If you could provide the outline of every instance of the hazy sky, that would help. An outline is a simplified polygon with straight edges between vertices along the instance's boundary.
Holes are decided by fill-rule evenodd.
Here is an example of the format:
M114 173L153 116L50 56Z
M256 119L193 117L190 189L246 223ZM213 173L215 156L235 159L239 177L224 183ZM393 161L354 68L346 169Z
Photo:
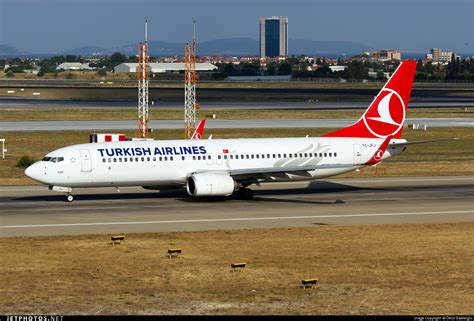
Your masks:
M433 47L460 52L474 52L473 43L474 0L192 0L0 0L0 43L15 46L20 50L41 53L59 52L87 45L92 45L106 48L137 43L144 38L144 19L149 20L149 40L160 40L172 42L185 42L192 39L192 19L197 19L197 35L198 41L235 37L250 37L258 40L258 18L262 16L283 15L289 18L289 37L324 41L333 40L342 40L360 42L379 49L393 48L423 52Z

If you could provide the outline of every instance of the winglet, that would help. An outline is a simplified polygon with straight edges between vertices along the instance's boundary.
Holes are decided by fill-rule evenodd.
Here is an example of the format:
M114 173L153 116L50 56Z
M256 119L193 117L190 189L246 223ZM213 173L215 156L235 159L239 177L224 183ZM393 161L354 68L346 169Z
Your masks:
M200 140L202 136L206 120L207 119L202 119L198 125L198 126L193 134L191 138L191 140Z
M381 145L369 161L363 165L376 165L381 162L384 154L392 138L392 136L388 136L383 142Z

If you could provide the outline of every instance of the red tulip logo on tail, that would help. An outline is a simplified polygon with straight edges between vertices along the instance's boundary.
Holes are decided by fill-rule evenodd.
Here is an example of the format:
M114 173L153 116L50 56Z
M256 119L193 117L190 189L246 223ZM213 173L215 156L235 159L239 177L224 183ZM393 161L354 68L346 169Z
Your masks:
M385 87L380 93L374 103L372 108L369 108L362 118L367 128L374 136L382 138L395 134L403 127L405 116L405 105L399 94L395 91Z

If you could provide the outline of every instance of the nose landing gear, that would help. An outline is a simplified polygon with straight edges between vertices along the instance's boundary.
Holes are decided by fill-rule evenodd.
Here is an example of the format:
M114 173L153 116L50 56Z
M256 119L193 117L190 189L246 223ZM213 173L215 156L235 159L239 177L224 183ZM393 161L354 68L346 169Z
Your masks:
M71 194L66 194L65 197L65 201L68 202L73 202L74 198L75 197Z

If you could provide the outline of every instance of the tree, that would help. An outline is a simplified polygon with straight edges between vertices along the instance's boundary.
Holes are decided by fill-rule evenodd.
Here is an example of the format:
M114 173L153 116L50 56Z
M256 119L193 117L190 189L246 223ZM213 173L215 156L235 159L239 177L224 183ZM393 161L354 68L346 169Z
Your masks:
M111 70L116 66L127 61L127 60L126 56L119 52L115 52L109 57L105 63L106 68L110 70Z
M273 62L269 62L266 67L266 74L271 76L276 75L278 67L278 65L277 63L272 61Z
M281 75L287 75L291 74L292 70L292 68L290 64L285 61L283 62L281 62L278 67L278 74Z

